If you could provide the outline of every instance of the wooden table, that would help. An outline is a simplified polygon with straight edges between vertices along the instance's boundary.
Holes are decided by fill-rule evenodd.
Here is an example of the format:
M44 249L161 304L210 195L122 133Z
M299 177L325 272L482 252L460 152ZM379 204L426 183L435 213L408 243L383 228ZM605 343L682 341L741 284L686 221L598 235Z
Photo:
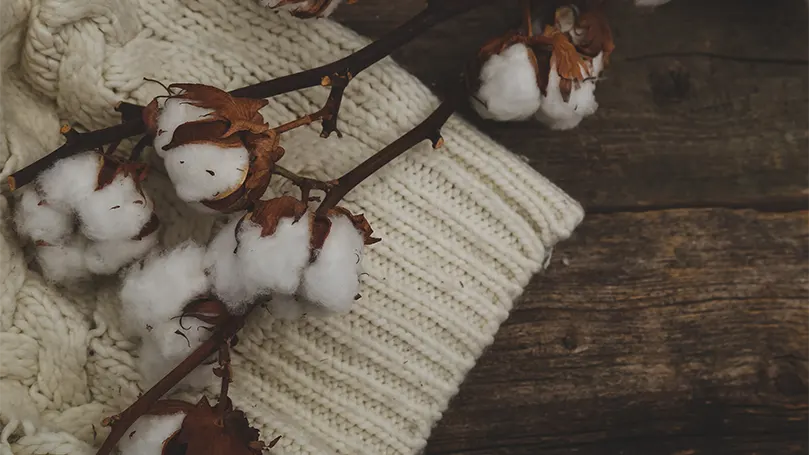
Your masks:
M653 12L637 10L629 1L614 0L609 11L618 49L597 94L602 107L576 130L552 133L533 122L505 124L481 121L466 109L461 113L489 135L528 159L531 165L582 202L588 215L573 237L557 248L549 271L534 278L492 346L475 367L432 436L426 454L776 454L807 453L807 343L809 339L807 246L808 146L807 9L803 0L769 2L676 0ZM519 21L516 2L497 1L433 30L393 56L430 86L453 77L482 42ZM368 37L378 37L417 12L423 0L363 0L340 8L337 19Z

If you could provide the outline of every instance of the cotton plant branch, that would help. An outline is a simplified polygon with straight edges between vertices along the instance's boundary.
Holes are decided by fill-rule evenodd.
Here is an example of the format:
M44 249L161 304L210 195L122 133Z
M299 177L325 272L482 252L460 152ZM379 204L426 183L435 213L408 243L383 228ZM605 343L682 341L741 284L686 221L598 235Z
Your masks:
M268 98L286 93L324 84L332 87L329 99L317 118L312 117L312 121L320 120L324 122L323 136L337 131L337 119L345 85L356 75L437 24L485 4L487 0L432 0L423 11L389 33L354 53L334 62L315 68L237 89L231 92L232 96L252 98ZM54 151L8 177L9 188L13 191L31 182L43 171L59 160L87 150L95 149L117 140L139 135L145 133L146 128L141 115L143 106L122 102L115 109L122 114L122 123L111 127L79 134Z
M240 315L230 316L210 337L150 389L139 397L135 402L122 412L114 416L105 419L104 424L112 430L96 453L96 455L109 455L115 447L118 442L137 419L147 413L152 406L197 367L201 365L212 355L223 349L244 325L246 319L253 307L244 314ZM222 389L227 393L227 386L223 383Z

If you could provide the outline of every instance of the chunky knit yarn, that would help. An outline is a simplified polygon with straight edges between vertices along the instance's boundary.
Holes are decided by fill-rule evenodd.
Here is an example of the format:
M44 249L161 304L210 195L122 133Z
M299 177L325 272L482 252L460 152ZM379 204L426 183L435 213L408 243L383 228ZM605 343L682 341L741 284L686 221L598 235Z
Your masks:
M284 323L261 311L242 332L235 356L233 398L268 440L283 435L274 453L331 454L413 454L424 448L428 435L465 376L494 335L531 275L541 269L555 243L567 237L583 216L578 204L515 156L455 116L444 127L445 147L433 151L426 142L399 158L348 195L346 207L364 213L384 241L369 248L361 298L349 315ZM121 99L142 103L161 93L160 87L143 81L144 76L164 81L197 81L230 89L323 64L360 48L369 41L328 20L303 21L269 11L250 0L6 0L0 3L3 139L0 143L2 178L60 145L59 124L67 120L93 130L119 121L113 105ZM0 346L0 410L2 451L18 454L91 454L107 433L98 422L134 401L142 389L134 358L138 342L122 336L118 319L117 278L104 278L82 288L61 289L43 281L9 224L14 198L5 189L0 202ZM336 177L417 124L437 106L438 100L421 83L388 59L360 74L348 87L339 122L344 138L319 139L317 127L299 129L285 139L285 167L320 178ZM194 213L177 199L164 176L154 172L149 184L165 227L160 238L168 247L190 237L207 242L218 223ZM263 113L270 124L279 124L321 107L328 90L318 87L273 98Z

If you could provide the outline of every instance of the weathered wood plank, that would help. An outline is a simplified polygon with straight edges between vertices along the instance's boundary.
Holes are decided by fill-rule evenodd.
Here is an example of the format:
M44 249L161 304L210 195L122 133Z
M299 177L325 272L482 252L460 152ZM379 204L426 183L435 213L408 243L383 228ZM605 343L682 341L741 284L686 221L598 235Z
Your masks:
M427 454L696 454L807 453L807 344L809 340L809 264L809 219L806 212L780 213L716 209L712 210L680 210L590 216L573 237L559 248L547 273L534 279L492 346L472 372L431 438Z
M590 213L657 208L698 207L751 207L775 210L807 207L809 124L809 80L806 65L730 61L702 56L645 58L629 62L628 58L663 52L709 52L755 59L807 59L806 3L800 0L760 2L677 0L651 13L633 7L629 1L613 1L610 16L616 34L617 50L614 61L598 91L601 110L574 131L550 132L533 122L504 124L479 120L467 108L461 112L487 133L516 152L528 157L533 166L584 203ZM429 32L393 56L428 84L440 83L455 74L481 42L514 24L516 2L495 2ZM413 0L392 3L379 0L365 0L338 10L340 21L370 37L378 36L417 12L424 2Z

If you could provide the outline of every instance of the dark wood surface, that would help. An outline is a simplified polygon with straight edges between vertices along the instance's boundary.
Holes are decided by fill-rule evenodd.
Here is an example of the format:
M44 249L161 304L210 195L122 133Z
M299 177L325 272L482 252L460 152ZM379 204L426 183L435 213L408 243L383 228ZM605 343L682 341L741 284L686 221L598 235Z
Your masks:
M652 12L635 9L629 1L612 1L610 13L618 51L597 93L601 106L596 115L571 132L551 132L532 122L506 124L482 121L465 109L461 113L490 135L520 155L584 204L588 215L573 237L557 248L550 269L533 280L489 350L469 376L430 439L427 454L677 454L804 454L809 451L808 382L809 194L809 79L807 75L807 6L803 0L765 2L677 0ZM483 41L516 22L516 2L496 2L427 33L393 57L438 91ZM364 0L338 10L337 19L368 37L377 37L419 11L422 0Z

